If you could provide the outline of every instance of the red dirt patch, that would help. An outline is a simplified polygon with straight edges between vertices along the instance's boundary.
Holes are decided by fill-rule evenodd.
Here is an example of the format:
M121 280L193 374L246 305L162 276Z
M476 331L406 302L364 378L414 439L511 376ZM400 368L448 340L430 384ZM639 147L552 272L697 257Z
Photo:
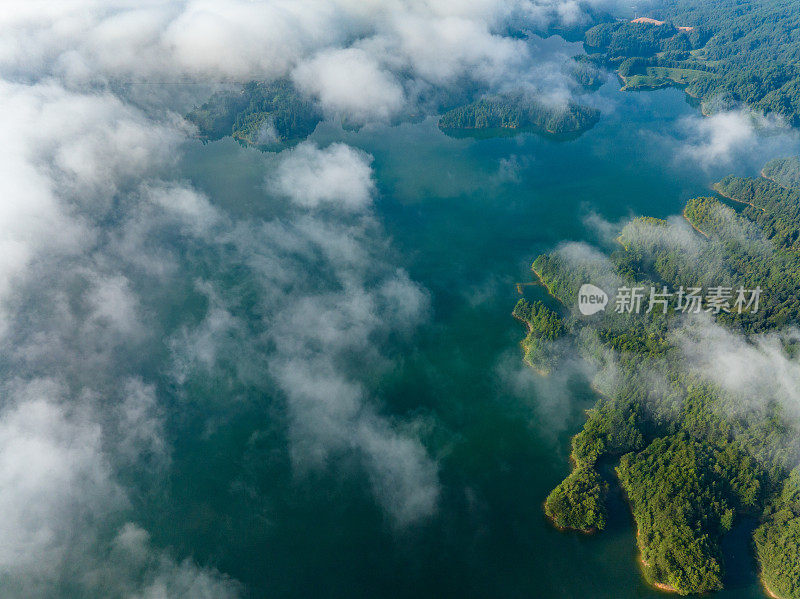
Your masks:
M630 21L633 23L645 23L660 26L666 23L652 18L646 17L640 17ZM684 26L678 26L677 29L684 31L692 31L694 27Z

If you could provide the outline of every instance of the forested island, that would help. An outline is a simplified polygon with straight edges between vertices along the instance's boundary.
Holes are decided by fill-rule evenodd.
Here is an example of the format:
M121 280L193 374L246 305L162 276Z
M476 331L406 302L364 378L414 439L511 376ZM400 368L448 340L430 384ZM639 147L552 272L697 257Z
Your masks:
M280 79L269 83L252 81L235 90L217 92L203 104L194 108L186 118L197 127L200 139L207 141L217 140L230 135L240 143L264 148L299 141L310 135L322 119L322 115L312 102L304 98L288 79Z
M281 79L270 83L253 81L233 90L217 92L201 105L195 107L185 118L197 127L199 138L204 141L213 141L229 136L244 144L265 149L302 140L312 133L324 116L311 100L304 98L289 80ZM488 136L495 134L509 134L531 131L554 137L574 137L594 126L599 119L599 110L569 101L562 105L545 102L522 92L480 99L447 111L440 117L439 126L445 133L456 135L478 131ZM567 72L578 84L589 89L597 88L603 75L592 62L577 60L570 63Z
M520 92L481 99L463 106L452 109L441 116L438 127L447 133L463 133L473 131L495 132L499 134L531 131L551 136L576 136L594 126L599 119L599 111L594 108L580 105L571 101L563 105L548 103Z
M800 40L796 34L800 25L800 4L791 0L674 0L658 5L653 11L653 19L639 19L635 22L600 23L587 31L584 38L585 47L594 61L617 70L627 89L648 89L676 85L703 102L705 112L734 103L743 103L761 112L781 114L792 125L800 125Z
M720 590L725 584L725 565L720 541L744 517L758 519L751 537L763 584L772 595L784 599L800 598L800 449L795 418L772 383L773 372L763 372L766 382L756 391L727 387L714 376L713 335L729 334L751 344L767 333L789 359L797 355L798 339L791 331L800 319L800 187L796 186L798 158L770 162L762 173L776 179L727 177L714 186L720 196L690 199L683 213L694 232L672 222L643 217L632 220L621 231L618 248L603 258L577 256L559 251L537 257L531 268L564 309L557 312L521 299L513 314L526 323L527 335L523 343L526 363L556 369L566 341L599 372L593 383L599 397L582 430L572 439L572 473L546 498L545 511L556 527L586 532L603 530L607 521L606 495L609 485L619 485L628 501L637 529L640 559L645 578L663 590L686 594ZM616 312L613 293L622 286L676 290L682 287L762 288L758 309L685 312L673 304L646 313L647 296L640 314ZM611 300L606 311L587 318L576 311L579 286L589 281L607 288ZM711 366L697 366L697 355L686 349L695 343Z

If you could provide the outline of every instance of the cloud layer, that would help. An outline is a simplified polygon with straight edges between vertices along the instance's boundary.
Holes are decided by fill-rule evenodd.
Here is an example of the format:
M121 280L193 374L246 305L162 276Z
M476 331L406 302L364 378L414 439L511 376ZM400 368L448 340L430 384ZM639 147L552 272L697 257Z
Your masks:
M264 399L263 418L280 413L295 475L339 467L341 459L355 459L374 499L392 527L408 526L435 514L441 492L437 464L413 432L414 417L391 414L364 379L392 366L382 349L388 337L408 335L428 317L428 294L392 262L392 248L371 210L377 191L369 154L343 144L302 144L265 161L263 180L271 218L232 216L217 200L187 182L177 165L192 132L179 113L220 83L288 76L331 117L359 124L392 119L430 105L468 85L488 90L535 84L555 71L524 40L503 35L510 30L541 28L556 19L574 23L582 14L575 3L481 0L477 2L398 0L370 3L351 0L190 1L132 5L89 0L65 3L6 2L0 15L0 253L0 340L7 349L0 358L0 504L3 508L0 591L6 597L237 597L242 586L213 568L161 546L136 509L149 490L163 488L176 464L175 442L187 420L201 421L201 437L224 425L225 409L253 394ZM550 90L566 83L558 75L545 83Z
M0 17L4 38L0 48L0 75L8 79L30 82L54 77L71 88L149 82L218 82L291 77L302 91L318 101L327 114L362 123L415 112L442 94L457 93L466 82L493 91L522 86L544 90L563 101L570 83L556 63L537 52L526 40L503 35L509 31L542 31L554 23L576 24L587 20L585 7L609 2L578 3L571 0L482 0L478 2L432 2L425 0L385 0L374 4L345 0L272 0L261 2L191 0L169 4L148 3L135 7L88 1L49 6L18 3Z

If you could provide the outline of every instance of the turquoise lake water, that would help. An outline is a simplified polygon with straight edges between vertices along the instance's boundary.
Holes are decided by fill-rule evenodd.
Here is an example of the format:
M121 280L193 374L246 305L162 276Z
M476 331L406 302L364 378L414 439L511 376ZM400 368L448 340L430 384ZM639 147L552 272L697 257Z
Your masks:
M144 495L138 508L156 542L215 567L242 582L251 597L435 597L626 598L663 596L645 585L637 568L633 521L618 494L612 494L609 530L594 536L559 533L546 522L541 507L546 495L568 472L569 439L583 424L583 411L595 401L584 378L559 372L544 380L523 368L518 344L523 330L509 315L519 296L515 283L531 283L529 268L533 258L565 241L582 241L608 248L607 227L637 214L664 217L679 214L687 198L710 193L709 185L726 174L755 175L761 163L786 149L776 142L762 144L758 153L735 154L729 162L706 167L682 156L696 111L676 89L645 93L620 93L618 81L610 79L592 98L604 112L599 125L575 141L555 142L533 135L483 140L447 138L432 121L347 132L333 125L322 125L311 138L321 145L340 140L372 154L377 186L374 214L392 249L386 259L426 290L431 305L427 316L410 336L380 341L391 365L364 375L365 385L384 416L417 416L430 427L422 436L429 453L437 459L442 492L435 516L399 530L387 523L357 465L338 463L298 476L289 464L280 398L262 390L239 390L249 401L209 402L209 411L225 412L225 426L211 433L188 417L172 422L176 446L168 488ZM264 165L271 157L226 141L188 147L181 173L229 214L243 218L276 218L263 189ZM745 523L725 543L729 588L719 598L763 597L752 569ZM196 390L201 395L231 393L218 383ZM545 298L541 287L524 286L528 298Z

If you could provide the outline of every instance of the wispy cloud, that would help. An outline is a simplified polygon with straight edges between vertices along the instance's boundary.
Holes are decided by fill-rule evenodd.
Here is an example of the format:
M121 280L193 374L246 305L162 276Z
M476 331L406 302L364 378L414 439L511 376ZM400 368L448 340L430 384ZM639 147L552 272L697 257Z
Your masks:
M683 118L682 125L684 137L678 155L679 160L689 161L706 169L730 165L737 160L753 158L753 162L764 162L764 156L783 150L791 152L790 148L797 145L797 136L782 119L774 115L764 116L746 108L718 111L707 117L693 116Z
M212 196L193 187L175 168L192 131L173 109L197 99L219 83L290 76L328 115L360 123L391 120L467 83L498 90L554 72L524 41L502 35L515 26L581 19L574 4L482 0L474 3L403 0L369 3L348 0L192 1L135 5L88 1L62 3L6 2L0 15L0 253L0 338L7 350L0 357L0 504L3 508L0 575L4 597L57 597L64 587L86 596L141 597L236 597L242 588L222 573L160 547L138 521L136 483L123 473L136 471L141 485L160 489L178 459L171 443L184 418L206 418L196 387L214 383L231 393L201 401L234 402L254 389L284 416L293 469L298 476L318 468L336 468L340 456L357 456L374 498L394 526L410 525L436 513L440 491L438 464L413 431L414 416L388 414L364 378L391 363L382 348L387 338L409 334L428 317L428 294L392 261L392 246L371 212L376 190L370 156L350 146L301 144L264 162L265 194L278 215L265 220L229 215ZM136 83L201 83L193 93L180 88L137 87Z

